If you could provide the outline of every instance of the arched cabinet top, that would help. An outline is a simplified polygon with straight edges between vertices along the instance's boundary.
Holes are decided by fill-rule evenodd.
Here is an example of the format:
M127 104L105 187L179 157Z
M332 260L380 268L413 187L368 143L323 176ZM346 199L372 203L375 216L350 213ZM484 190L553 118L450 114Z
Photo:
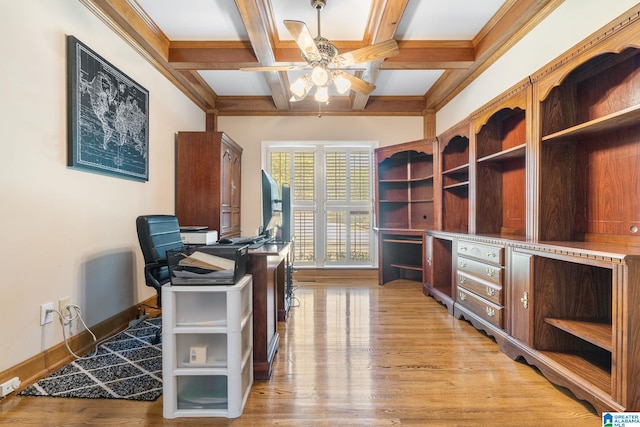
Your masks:
M595 33L589 38L575 46L555 61L531 76L531 81L537 84L538 101L544 101L549 95L552 89L562 84L565 79L575 70L582 65L602 55L609 54L619 54L628 49L640 49L640 33L631 24L640 19L640 5L629 10L629 15L624 15L616 22L602 28L600 32Z
M462 138L466 139L467 143L469 142L471 130L470 125L471 122L469 118L453 126L449 129L439 135L438 138L440 152L443 152L452 141L456 141Z
M527 77L488 103L483 107L472 114L473 127L475 134L478 134L481 130L489 121L493 117L498 113L506 109L513 110L519 109L526 112L528 98L531 93L531 83L529 78Z
M390 146L381 147L375 150L377 162L381 162L398 154L413 151L429 155L433 155L434 151L434 143L436 142L436 138L428 138L419 140L402 143Z

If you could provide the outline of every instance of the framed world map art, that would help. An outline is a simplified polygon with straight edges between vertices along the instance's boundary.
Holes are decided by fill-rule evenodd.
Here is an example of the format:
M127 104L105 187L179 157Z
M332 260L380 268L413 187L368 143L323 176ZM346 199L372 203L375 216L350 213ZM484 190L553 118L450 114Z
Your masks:
M148 181L149 92L101 57L73 36L68 35L67 40L68 152L68 166L75 168L142 181Z

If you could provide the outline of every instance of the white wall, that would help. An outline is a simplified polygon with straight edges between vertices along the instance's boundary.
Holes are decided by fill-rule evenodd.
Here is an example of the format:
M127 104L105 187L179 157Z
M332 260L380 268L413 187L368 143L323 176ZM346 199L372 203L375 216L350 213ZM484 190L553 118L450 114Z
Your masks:
M633 0L565 0L556 10L537 26L458 95L436 114L436 123L437 135L452 127L489 101L515 84L534 73L611 21L639 3Z
M261 157L261 141L300 141L317 140L356 141L378 141L380 146L391 145L423 138L423 117L340 117L328 116L324 117L311 116L281 117L218 117L218 130L227 133L232 139L243 147L242 168L242 213L241 224L243 235L255 235L256 229L261 222L261 183L260 172L262 168Z
M155 291L145 286L142 274L143 263L136 235L135 218L142 213L174 213L174 134L180 130L204 130L205 114L77 0L21 0L1 3L0 10L0 118L2 165L0 170L2 242L0 246L0 343L0 372L17 364L62 341L62 330L57 322L40 327L39 322L39 304L67 297L82 307L84 320L91 326L153 295ZM73 170L66 167L66 89L65 34L74 35L150 92L149 182L138 182Z

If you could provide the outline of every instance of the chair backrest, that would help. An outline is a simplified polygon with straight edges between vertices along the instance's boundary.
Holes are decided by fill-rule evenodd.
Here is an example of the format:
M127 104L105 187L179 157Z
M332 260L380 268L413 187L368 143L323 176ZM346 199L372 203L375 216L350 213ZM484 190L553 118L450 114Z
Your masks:
M168 250L182 250L184 246L181 238L179 224L177 218L171 215L146 215L137 217L136 222L138 237L145 262L147 264L166 259L166 254Z

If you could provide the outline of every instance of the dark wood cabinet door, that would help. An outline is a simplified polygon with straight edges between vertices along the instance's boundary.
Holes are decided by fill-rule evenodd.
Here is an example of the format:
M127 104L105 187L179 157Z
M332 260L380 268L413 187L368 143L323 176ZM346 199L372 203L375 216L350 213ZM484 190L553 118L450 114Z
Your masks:
M532 306L533 302L531 288L533 269L533 255L513 251L511 256L510 273L509 321L510 335L530 347L533 347L532 336L533 338L532 327L533 327L532 316L533 311Z

